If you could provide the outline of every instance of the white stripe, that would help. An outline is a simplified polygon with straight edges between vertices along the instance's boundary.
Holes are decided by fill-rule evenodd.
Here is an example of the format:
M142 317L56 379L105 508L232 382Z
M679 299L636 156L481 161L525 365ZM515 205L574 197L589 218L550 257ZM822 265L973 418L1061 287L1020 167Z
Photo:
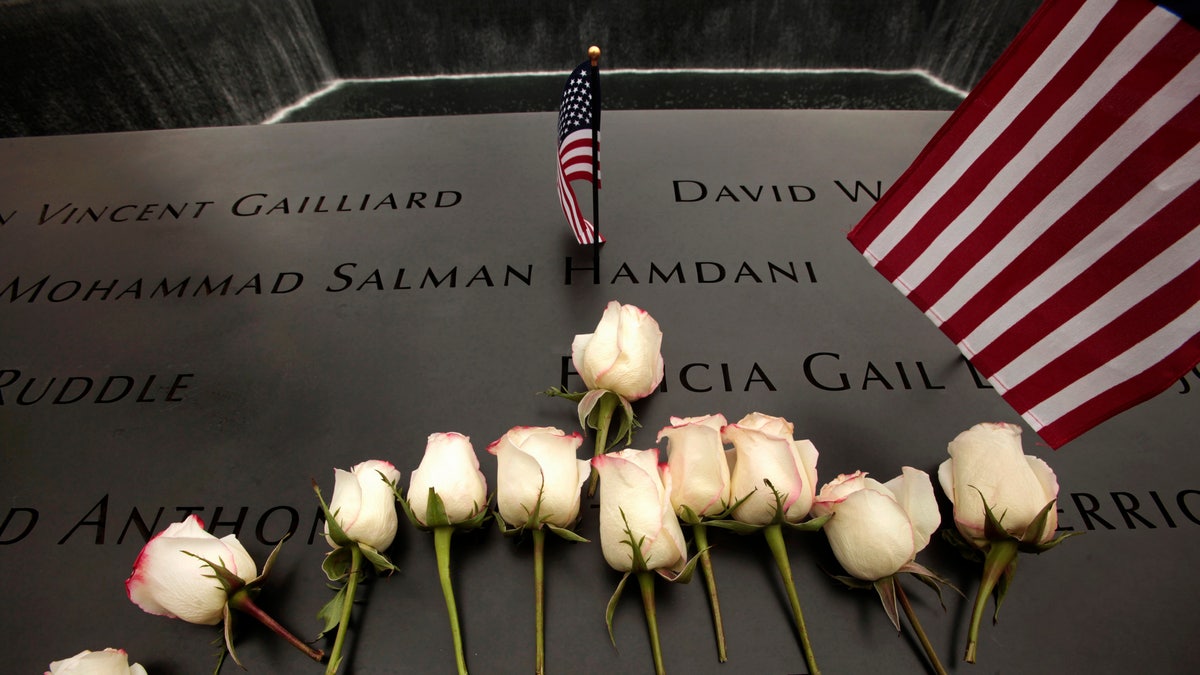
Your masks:
M1173 352L1196 334L1196 326L1200 324L1200 303L1197 303L1161 330L1146 338L1105 365L1073 383L1026 412L1023 416L1037 430L1052 423L1101 394L1143 372L1148 364L1155 364Z
M1128 73L1175 23L1153 12L1143 20L1106 58L1087 80L1039 129L1005 167L994 175L989 183L963 212L954 219L901 275L909 286L916 287L926 279L952 252L1045 157L1112 88L1112 84ZM1189 81L1196 76L1181 74L1127 120L1029 214L943 298L933 305L927 313L937 326L956 311L966 299L1007 265L1030 241L1082 197L1149 136L1194 96L1194 85ZM1176 86L1189 87L1186 100L1172 97ZM1164 100L1165 108L1157 109L1153 102Z
M1113 214L1107 220L982 322L958 344L968 355L980 352L1028 313L1029 309L1040 305L1090 267L1102 256L1117 246L1144 222L1193 184L1200 173L1200 144L1181 158Z
M590 239L590 228L581 223L577 217L578 207L574 194L566 180L561 166L559 166L557 180L560 205L578 243L587 243Z
M995 373L993 377L1002 393L1014 387L1111 322L1200 260L1200 228L1195 228L1078 314L1050 333L1017 358ZM1190 326L1191 334L1195 334L1197 323ZM1157 362L1157 358L1142 363Z
M890 253L911 228L964 173L1007 127L1026 105L1043 87L1045 81L1051 78L1076 50L1115 3L1115 0L1098 1L1085 4L1015 84L1010 91L987 115L947 161L897 215L893 221L871 242L868 248L872 264Z

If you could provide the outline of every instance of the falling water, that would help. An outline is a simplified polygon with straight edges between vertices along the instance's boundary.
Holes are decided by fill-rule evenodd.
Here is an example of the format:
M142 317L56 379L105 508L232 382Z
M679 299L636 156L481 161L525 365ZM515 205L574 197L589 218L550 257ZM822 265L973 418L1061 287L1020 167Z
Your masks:
M955 88L969 88L978 80L1029 16L1038 0L692 0L579 2L564 0L69 0L0 0L0 80L6 87L0 99L0 136L255 123L333 82L364 78L570 70L591 43L603 45L605 69L630 72L666 69L776 70L823 69L924 70ZM804 98L778 101L778 107L832 107L842 100L836 92L814 103ZM698 93L714 87L688 80ZM470 92L458 99L470 104Z

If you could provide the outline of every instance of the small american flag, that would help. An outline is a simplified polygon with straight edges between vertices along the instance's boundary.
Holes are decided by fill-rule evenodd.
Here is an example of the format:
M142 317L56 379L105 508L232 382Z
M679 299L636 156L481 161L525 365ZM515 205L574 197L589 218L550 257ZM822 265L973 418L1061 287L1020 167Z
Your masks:
M848 236L874 267L932 320L1051 447L1058 448L1104 420L1165 390L1200 360L1200 72L1200 30L1148 0L1048 0L906 172Z
M557 186L560 205L578 243L583 244L595 243L595 231L592 223L585 219L571 184L572 180L599 181L598 176L593 177L593 157L598 155L598 139L600 120L600 100L599 79L591 77L592 66L587 62L583 62L571 73L564 88L559 110L557 137L558 141L558 157ZM593 129L597 137L593 144ZM605 241L601 235L599 242Z

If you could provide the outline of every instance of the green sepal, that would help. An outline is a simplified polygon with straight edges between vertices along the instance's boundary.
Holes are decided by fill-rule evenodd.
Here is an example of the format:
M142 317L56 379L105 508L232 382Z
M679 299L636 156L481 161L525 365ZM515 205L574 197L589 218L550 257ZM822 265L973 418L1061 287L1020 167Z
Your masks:
M613 621L617 605L621 594L627 581L633 572L626 572L622 577L608 603L606 608L605 619L610 639L614 647L616 646L615 637L613 630Z
M259 588L265 581L273 567L284 542L289 538L290 533L285 533L283 537L278 541L266 560L260 573L257 577L246 584L248 588L255 589Z
M622 413L619 417L617 434L607 437L604 448L597 448L599 455L618 445L623 438L626 445L632 443L634 429L641 428L629 401L616 393L602 389L594 389L587 392L581 396L577 410L580 428L599 430L602 424L611 423L611 415L619 403Z
M1004 528L1001 522L1006 513L1002 513L999 517L996 517L991 507L978 489L971 485L979 494L984 507L985 514L984 533L984 538L991 542L1010 540L1017 541L1017 539Z
M347 587L343 586L338 588L335 596L318 611L317 617L323 621L323 627L316 639L320 639L333 629L340 623L341 615L344 604L347 591Z
M1019 546L1020 551L1039 554L1055 547L1067 538L1085 533L1081 531L1064 533L1045 543L1038 543L1039 534L1044 530L1050 512L1056 505L1056 500L1051 500L1040 512L1028 528Z
M441 527L445 527L452 526L445 511L444 503L433 487L431 486L428 491L428 497L426 507L426 513L425 524L427 528L434 529Z
M331 581L338 581L344 579L349 575L352 564L352 554L349 547L339 547L327 553L323 561L321 566L327 577Z
M935 591L939 599L939 603L945 612L946 608L941 591L941 586L946 586L961 596L965 598L965 594L948 580L929 569L913 561L900 568L896 573L908 573L915 577L924 584Z
M386 571L390 574L400 570L386 556L370 546L359 543L358 546L363 555L374 567L377 573L381 574Z
M566 528L563 528L545 523L544 527L562 539L573 542L582 543L590 543L590 540L583 537L574 531Z
M734 520L707 520L703 522L707 526L715 527L731 531L742 535L754 533L759 531L765 526L756 525Z
M872 585L879 596L885 612L898 632L901 630L897 603L896 582L895 576L893 575L875 581Z
M831 518L833 514L828 514L799 523L792 523L785 521L781 524L793 530L807 532L812 532L820 530L824 525Z
M942 528L941 533L942 539L953 548L964 558L973 562L982 563L985 561L985 553L975 546L971 541L966 538L955 528Z
M993 595L994 599L993 624L997 623L999 610L1013 580L1014 580L1018 562L1018 556L1014 555L1011 560L1005 567L996 584Z
M829 576L849 588L858 590L869 589L873 587L873 583L848 575L839 575L831 573L822 566L821 569Z
M584 397L586 392L568 392L564 387L554 387L538 393L545 396L564 398L577 403Z
M317 482L313 479L312 486L314 491L319 501L328 531L328 535L335 545L342 547L352 544L353 542L344 531L336 519L336 515L330 512L328 505L324 499Z
M217 580L228 597L236 593L246 586L246 582L222 565L218 563L214 563L200 556L187 551L181 551L186 555L190 556L199 560L206 566L213 570L213 574L206 574L206 576Z
M701 556L702 551L696 554L687 562L682 570L677 575L667 568L659 568L655 570L659 575L670 582L686 584L690 582Z
M233 647L232 630L232 613L229 604L225 604L222 611L223 617L223 633L226 649L231 657L238 666L245 670L245 666L240 661Z

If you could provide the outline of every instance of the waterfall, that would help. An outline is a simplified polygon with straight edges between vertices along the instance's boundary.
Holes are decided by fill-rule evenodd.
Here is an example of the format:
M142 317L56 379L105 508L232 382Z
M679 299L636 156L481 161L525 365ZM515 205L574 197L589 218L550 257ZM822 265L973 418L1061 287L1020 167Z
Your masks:
M0 136L255 123L336 78L567 70L582 59L588 44L602 45L606 69L739 68L863 68L893 70L923 68L952 85L967 89L978 80L1030 15L1038 0L687 0L582 2L571 0L0 0L1 81L7 86L0 100Z
M310 0L37 0L30 2L0 4L0 44L5 44L5 55L0 61L0 79L7 87L0 101L0 122L11 135L24 135L256 123L272 111L319 87L336 75Z

